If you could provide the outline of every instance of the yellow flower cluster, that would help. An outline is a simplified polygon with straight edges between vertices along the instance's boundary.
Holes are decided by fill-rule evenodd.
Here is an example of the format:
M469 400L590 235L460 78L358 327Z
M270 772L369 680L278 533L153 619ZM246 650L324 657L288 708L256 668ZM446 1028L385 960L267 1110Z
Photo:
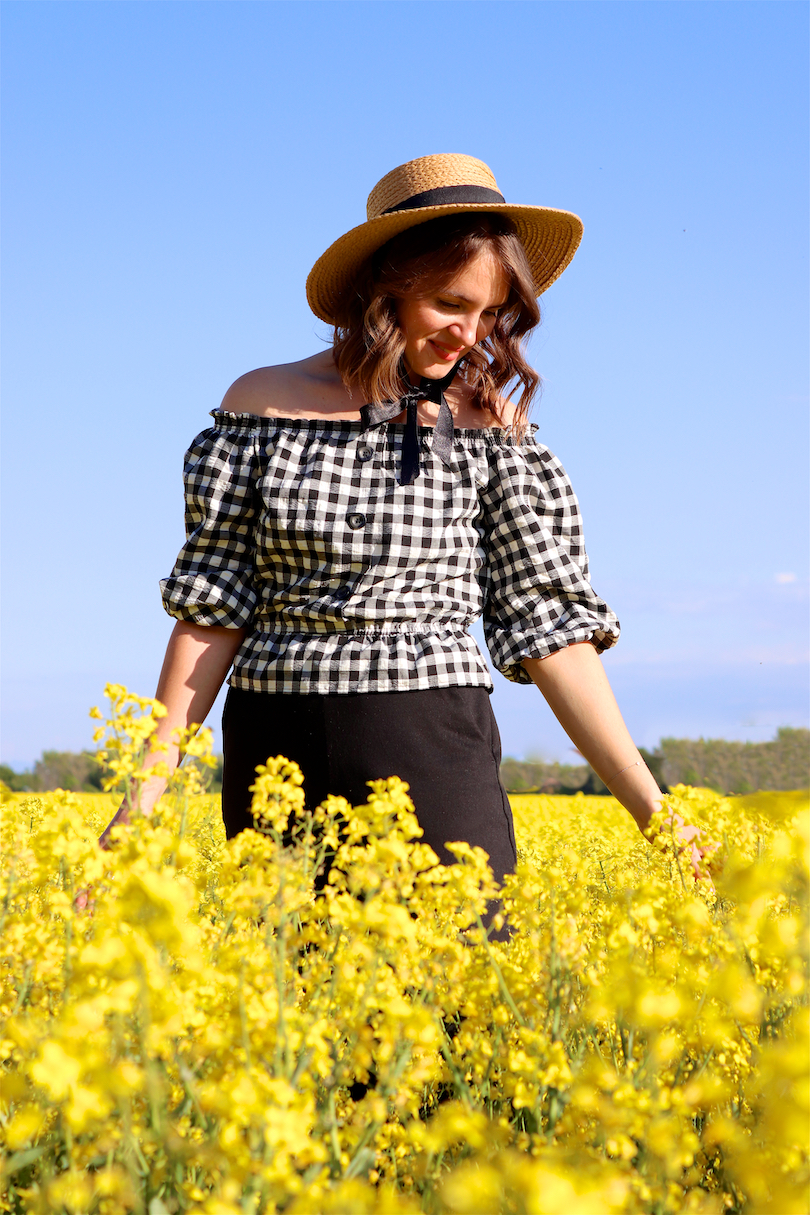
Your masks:
M529 796L514 798L520 865L499 896L480 850L457 845L458 864L444 868L421 839L406 787L395 778L376 782L364 807L331 797L313 816L302 815L301 773L280 757L259 770L253 803L258 829L225 843L217 799L181 791L163 800L153 816L116 829L117 845L106 853L95 843L116 802L108 795L7 795L2 807L2 886L0 890L0 1137L3 1165L2 1211L96 1215L244 1215L285 1211L292 1215L559 1215L801 1213L808 1211L808 813L806 796L780 793L725 800L707 790L678 789L671 806L715 841L714 880L694 883L663 830L650 845L611 798ZM118 720L109 727L122 780L134 781L147 734L132 725L148 705L120 692ZM493 911L512 937L495 941L483 929Z

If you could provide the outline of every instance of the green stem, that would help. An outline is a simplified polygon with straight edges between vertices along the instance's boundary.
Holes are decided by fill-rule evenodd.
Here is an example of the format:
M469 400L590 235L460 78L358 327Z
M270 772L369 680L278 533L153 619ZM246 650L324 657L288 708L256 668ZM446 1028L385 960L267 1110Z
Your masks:
M240 1021L242 1044L245 1055L245 1065L249 1070L252 1065L250 1043L244 994L244 981L245 963L243 959L239 974L238 1001Z
M477 914L477 921L483 935L483 942L491 964L496 975L501 992L507 1004L521 1027L526 1027L526 1022L519 1011L509 990L500 967L491 948L480 914Z

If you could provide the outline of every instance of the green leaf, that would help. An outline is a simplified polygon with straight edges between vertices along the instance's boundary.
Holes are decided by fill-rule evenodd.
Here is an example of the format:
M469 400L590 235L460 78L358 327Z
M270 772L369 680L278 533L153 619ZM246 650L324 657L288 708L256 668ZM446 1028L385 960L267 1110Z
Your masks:
M10 1176L24 1168L29 1164L41 1157L46 1151L45 1145L28 1149L15 1153L4 1163L2 1171L4 1176Z

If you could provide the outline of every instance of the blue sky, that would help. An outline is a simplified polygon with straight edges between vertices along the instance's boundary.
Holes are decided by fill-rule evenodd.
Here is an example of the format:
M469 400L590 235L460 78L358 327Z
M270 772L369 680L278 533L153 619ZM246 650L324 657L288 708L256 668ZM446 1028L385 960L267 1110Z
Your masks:
M544 322L530 349L546 387L534 414L542 439L565 463L582 503L594 585L620 615L625 635L604 661L636 741L650 746L664 735L763 739L807 720L807 193L808 8L792 0L762 2L381 0L319 2L6 0L3 5L4 291L3 366L3 615L1 759L21 768L47 749L77 749L91 742L87 712L109 679L151 695L170 628L156 590L182 542L181 455L234 378L252 367L304 357L323 346L328 332L307 309L303 282L313 262L333 239L362 219L368 190L394 164L436 151L464 151L490 163L507 200L563 207L583 216L586 236L573 264L543 298ZM494 701L506 754L571 757L570 746L535 690L497 679Z

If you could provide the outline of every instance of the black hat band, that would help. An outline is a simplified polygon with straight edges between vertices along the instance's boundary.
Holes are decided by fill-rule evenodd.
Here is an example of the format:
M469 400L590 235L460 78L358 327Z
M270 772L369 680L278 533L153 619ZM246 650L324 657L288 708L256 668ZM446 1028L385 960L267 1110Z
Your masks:
M498 191L484 187L472 185L459 185L439 187L421 192L385 210L384 214L438 205L473 204L489 203L504 204L506 200Z

